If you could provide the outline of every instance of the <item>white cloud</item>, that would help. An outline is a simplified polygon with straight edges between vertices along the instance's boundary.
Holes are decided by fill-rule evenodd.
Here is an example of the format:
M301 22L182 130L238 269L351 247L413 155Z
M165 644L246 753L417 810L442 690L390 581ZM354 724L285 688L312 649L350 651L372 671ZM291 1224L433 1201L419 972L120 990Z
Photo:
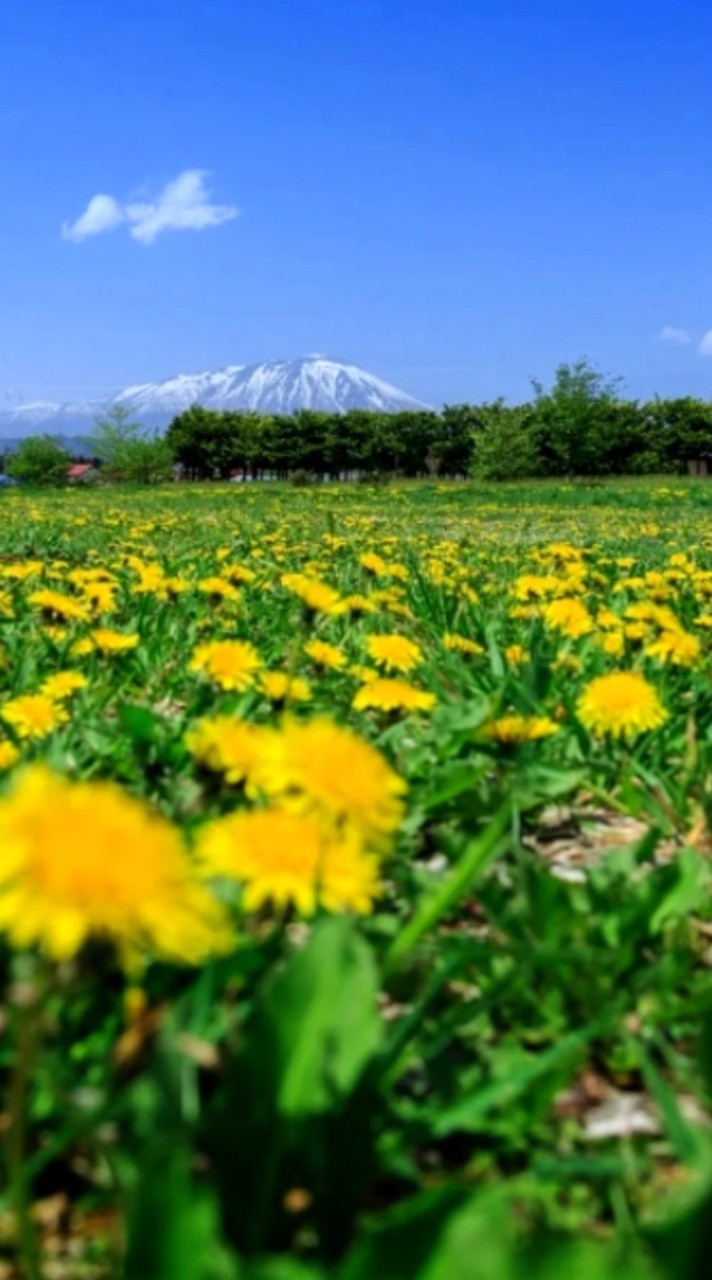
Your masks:
M200 230L210 226L219 225L236 217L239 211L235 206L211 204L205 185L206 172L201 170L187 170L165 186L158 196L151 202L126 205L126 215L131 225L131 236L145 244L150 244L158 234L167 229L180 230L191 229Z
M76 242L80 242L89 237L105 233L120 225L125 219L125 214L121 206L113 197L103 194L98 194L92 198L83 214L73 223L65 222L62 227L62 234L65 239Z
M698 347L698 353L705 356L712 356L712 328L703 335Z
M143 244L149 245L165 230L200 230L221 224L237 217L240 211L236 206L212 204L205 182L207 171L190 168L171 181L152 199L121 204L111 196L97 195L89 203L86 210L76 222L64 224L62 230L63 238L79 242L90 236L110 231L123 224L127 225L131 236Z
M659 340L672 344L679 345L688 345L692 340L691 336L686 330L671 326L664 326L658 335Z

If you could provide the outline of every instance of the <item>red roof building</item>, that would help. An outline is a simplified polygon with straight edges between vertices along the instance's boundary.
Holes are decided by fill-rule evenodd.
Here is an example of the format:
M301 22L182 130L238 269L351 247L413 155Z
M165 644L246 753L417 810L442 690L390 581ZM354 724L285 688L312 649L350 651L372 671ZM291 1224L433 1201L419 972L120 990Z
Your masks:
M68 480L81 480L85 478L91 473L96 473L96 467L91 463L75 463L68 468L66 475Z

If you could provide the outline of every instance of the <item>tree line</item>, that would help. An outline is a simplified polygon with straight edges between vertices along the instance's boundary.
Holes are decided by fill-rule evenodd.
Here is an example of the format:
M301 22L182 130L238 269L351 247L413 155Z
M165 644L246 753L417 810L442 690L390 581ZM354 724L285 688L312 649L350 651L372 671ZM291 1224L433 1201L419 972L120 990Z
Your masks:
M101 419L85 442L87 457L95 460L105 478L140 483L160 482L178 475L187 479L271 478L300 480L388 476L421 477L474 477L492 481L541 477L606 476L686 472L690 463L709 458L712 472L712 403L688 397L639 402L622 396L619 381L603 375L586 360L559 365L550 388L534 381L530 401L512 406L502 399L480 404L446 405L442 411L410 410L391 414L359 409L340 414L305 410L289 415L212 410L196 405L175 417L162 436L149 434L119 405ZM23 442L6 460L7 474L30 483L61 483L73 459L59 440L35 436Z

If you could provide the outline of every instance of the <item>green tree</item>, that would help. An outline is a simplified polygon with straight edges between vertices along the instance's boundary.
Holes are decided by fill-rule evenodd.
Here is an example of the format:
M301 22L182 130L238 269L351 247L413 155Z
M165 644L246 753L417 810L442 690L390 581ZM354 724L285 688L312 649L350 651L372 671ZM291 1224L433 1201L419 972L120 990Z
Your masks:
M7 474L17 480L32 486L54 486L63 484L66 480L67 471L72 462L72 457L66 448L55 438L47 435L27 437L7 458Z
M224 413L194 405L175 418L168 427L165 438L173 459L184 467L190 477L198 479L227 478L232 468L240 464L240 444L236 436L234 420L240 415Z
M164 482L173 478L173 465L171 449L165 439L158 437L145 439L128 439L116 449L110 469L111 478L134 484L152 484Z
M472 462L476 436L481 428L481 417L476 406L466 404L445 405L440 416L437 439L434 449L438 457L440 473L451 476L467 476Z
M125 406L117 402L103 415L96 418L92 434L81 441L89 454L100 459L110 474L116 463L119 455L126 446L141 439L145 431L139 422L133 421L130 410Z
M690 397L667 399L657 399L642 408L650 447L655 449L661 460L661 470L685 471L688 462L705 454L712 454L712 404Z
M620 381L603 374L583 358L571 364L563 363L557 367L553 386L548 391L536 380L532 380L534 394L532 429L544 473L550 475L589 474L599 472L602 422L609 412L611 404L620 401Z
M474 441L473 473L477 478L490 481L502 481L528 478L540 475L540 460L532 427L532 414L531 405L508 406L500 399L491 403L476 407L479 421Z

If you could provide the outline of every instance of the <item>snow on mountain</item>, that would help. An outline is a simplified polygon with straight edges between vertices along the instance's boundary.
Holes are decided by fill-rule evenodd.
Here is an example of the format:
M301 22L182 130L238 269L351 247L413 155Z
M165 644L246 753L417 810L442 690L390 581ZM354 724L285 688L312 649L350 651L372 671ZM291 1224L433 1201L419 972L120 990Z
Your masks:
M75 435L90 430L95 418L115 404L124 405L144 426L163 428L179 413L197 403L207 408L290 414L301 408L337 412L360 408L390 412L427 407L411 396L354 364L315 354L291 361L274 361L246 366L234 365L215 372L176 376L161 382L131 386L106 399L74 404L43 402L20 405L0 411L0 438L22 437L40 431L54 434Z

